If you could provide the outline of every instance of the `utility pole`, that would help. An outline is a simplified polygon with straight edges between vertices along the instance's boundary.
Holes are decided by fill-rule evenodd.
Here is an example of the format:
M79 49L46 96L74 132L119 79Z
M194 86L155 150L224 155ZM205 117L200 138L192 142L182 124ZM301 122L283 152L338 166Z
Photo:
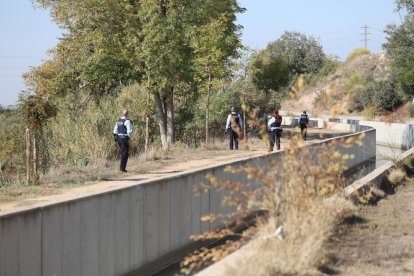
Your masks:
M372 33L368 33L368 28L370 28L369 26L365 25L362 27L360 27L364 29L364 33L361 33L364 35L364 39L363 42L364 40L365 49L368 49L368 35Z

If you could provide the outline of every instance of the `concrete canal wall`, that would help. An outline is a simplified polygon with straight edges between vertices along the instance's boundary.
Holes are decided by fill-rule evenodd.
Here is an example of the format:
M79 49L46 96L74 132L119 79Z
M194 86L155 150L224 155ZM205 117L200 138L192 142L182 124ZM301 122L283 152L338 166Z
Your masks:
M177 256L183 249L192 244L188 237L192 234L197 234L220 227L220 223L201 222L200 217L208 213L231 212L230 208L220 207L226 192L212 190L201 196L194 195L193 190L196 184L210 185L206 175L213 175L219 179L237 181L258 187L262 184L247 178L246 173L231 173L225 169L229 166L250 166L268 170L271 163L281 159L283 151L237 161L224 165L193 170L156 180L140 181L131 186L85 197L80 196L72 199L0 215L0 276L21 275L39 276L44 275L122 275L132 271L139 271L150 264L159 265L169 262L172 255ZM360 138L361 146L357 144L358 138L350 147L344 148L339 142L334 147L344 154L354 154L355 158L348 161L348 167L353 167L375 156L375 128L346 136ZM332 138L311 145L316 151L319 145L329 144L342 138Z

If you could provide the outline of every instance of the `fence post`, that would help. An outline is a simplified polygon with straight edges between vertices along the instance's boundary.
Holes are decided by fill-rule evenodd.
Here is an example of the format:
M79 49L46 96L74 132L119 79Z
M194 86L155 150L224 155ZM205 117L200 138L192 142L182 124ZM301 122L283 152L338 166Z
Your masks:
M147 115L146 119L146 123L145 138L145 153L147 153L149 148L149 118Z
M38 174L37 165L38 161L37 154L36 135L33 135L33 177L34 181L37 181L38 179Z
M26 145L26 178L27 184L30 183L30 151L30 131L27 127L25 135Z

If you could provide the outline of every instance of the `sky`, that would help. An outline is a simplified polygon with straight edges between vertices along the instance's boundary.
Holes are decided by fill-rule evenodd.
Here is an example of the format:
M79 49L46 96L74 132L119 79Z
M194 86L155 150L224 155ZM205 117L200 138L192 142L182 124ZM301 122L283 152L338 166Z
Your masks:
M393 23L399 24L401 22L400 15L396 13L394 0L239 0L239 4L247 9L245 13L238 15L237 22L244 27L242 34L243 43L253 49L264 49L268 43L276 40L286 31L294 31L318 38L326 54L338 56L340 60L344 60L351 51L357 48L364 47L364 31L363 26L368 25L368 47L371 52L382 52L382 45L386 40L383 31L386 25ZM31 0L0 0L0 105L5 106L16 104L19 93L25 89L22 74L39 65L47 58L47 51L57 44L62 32L52 20L48 11L34 8Z

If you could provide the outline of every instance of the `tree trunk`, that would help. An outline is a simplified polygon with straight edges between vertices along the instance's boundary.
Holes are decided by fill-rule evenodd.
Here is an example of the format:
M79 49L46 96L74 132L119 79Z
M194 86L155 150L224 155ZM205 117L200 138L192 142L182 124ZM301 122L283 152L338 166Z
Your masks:
M26 129L25 139L26 141L26 179L27 183L30 183L30 151L30 130L28 129Z
M36 181L38 180L38 164L37 147L36 140L36 136L34 133L33 138L33 180Z
M145 135L145 153L147 153L149 148L149 118L147 115L146 120Z
M167 147L170 147L175 142L174 135L175 135L174 130L174 97L173 88L171 88L171 90L168 95L167 98Z
M209 68L208 71L208 85L207 96L206 111L206 115L205 128L206 134L205 141L207 144L210 140L209 129L209 111L210 103L211 85L211 68Z
M246 131L247 127L246 116L246 112L247 111L243 110L243 136L246 143L247 141L247 129Z
M163 149L168 149L174 142L174 109L173 92L173 88L169 88L172 90L166 92L167 96L162 96L158 93L154 94L155 101L158 115L158 122L160 130L161 140L162 145Z
M159 93L155 93L154 96L157 111L158 115L158 123L160 131L161 141L161 142L163 149L167 149L168 148L167 141L167 117L165 109L166 105L165 97L161 97Z

